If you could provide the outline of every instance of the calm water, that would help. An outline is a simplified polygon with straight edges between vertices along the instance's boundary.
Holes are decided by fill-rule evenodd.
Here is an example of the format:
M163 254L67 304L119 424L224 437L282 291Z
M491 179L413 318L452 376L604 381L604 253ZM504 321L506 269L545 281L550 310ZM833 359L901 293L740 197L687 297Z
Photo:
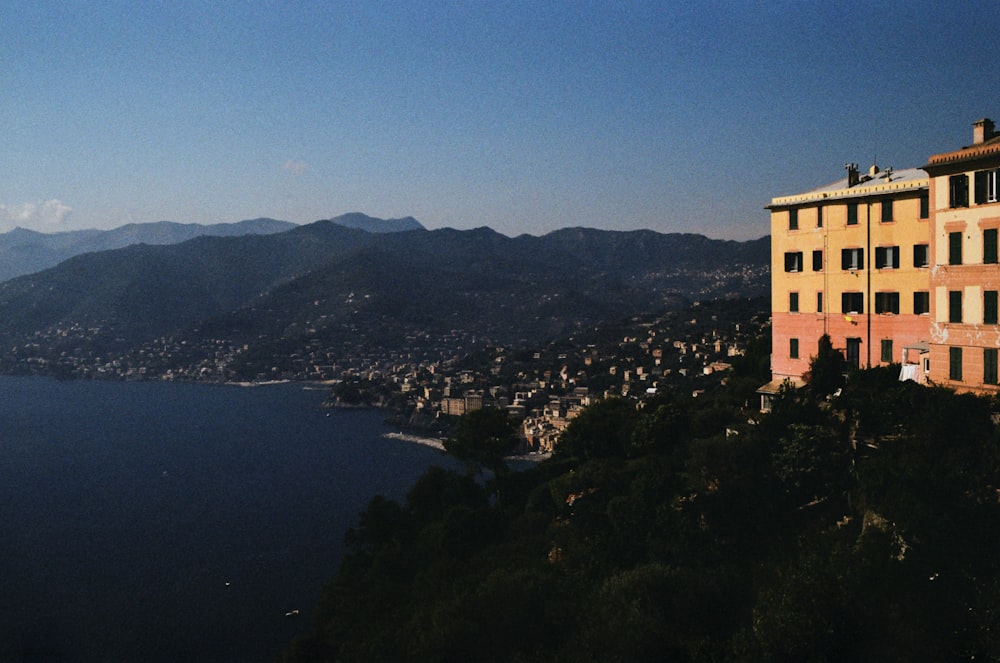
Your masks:
M387 431L376 411L320 411L325 393L290 385L246 388L150 383L59 382L44 379L0 377L0 661L268 661L308 625L323 583L332 577L343 553L342 537L374 493L400 499L426 466L449 463L437 450L380 437ZM284 614L297 608L302 614L289 618Z

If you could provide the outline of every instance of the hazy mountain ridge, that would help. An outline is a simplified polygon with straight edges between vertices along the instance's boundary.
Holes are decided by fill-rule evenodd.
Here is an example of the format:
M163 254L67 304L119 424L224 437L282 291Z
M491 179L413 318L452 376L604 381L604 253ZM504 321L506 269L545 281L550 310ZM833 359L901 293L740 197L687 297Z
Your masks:
M372 239L372 234L335 225L327 221L296 228L281 234L228 237L201 236L179 244L163 245L140 244L113 250L77 255L50 269L0 283L0 310L9 312L0 323L0 334L20 335L46 328L76 326L104 329L104 333L132 341L149 336L176 332L202 319L239 307L278 284L320 267L340 251L350 251Z
M0 348L33 347L50 362L78 353L133 352L157 338L177 337L191 347L211 343L246 349L263 366L273 357L303 354L302 348L327 348L327 356L353 352L358 348L395 348L402 342L432 345L460 330L466 339L506 343L537 342L610 319L682 305L694 300L767 295L769 258L767 237L753 242L726 242L695 235L668 235L648 231L614 232L573 228L541 236L506 237L488 228L380 233L354 229L331 220L300 226L279 234L195 238L182 243L159 246L145 244L77 256L53 268L0 283Z
M359 212L351 212L330 219L331 222L347 227L374 233L391 233L425 229L421 223L411 216L392 219L381 219L369 216Z
M152 223L128 224L109 230L86 230L43 233L22 228L16 228L6 233L0 233L0 281L40 271L56 265L74 256L86 253L117 249L136 244L162 245L179 243L200 236L233 236L281 233L297 226L293 223L266 218L259 218L240 222L205 225L164 221Z

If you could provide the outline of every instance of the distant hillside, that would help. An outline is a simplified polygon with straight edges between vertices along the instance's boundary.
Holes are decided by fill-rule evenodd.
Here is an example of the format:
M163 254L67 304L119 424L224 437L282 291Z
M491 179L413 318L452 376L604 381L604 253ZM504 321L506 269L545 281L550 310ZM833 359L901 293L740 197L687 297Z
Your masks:
M374 235L322 222L273 235L246 235L234 237L198 237L179 244L163 245L136 244L119 249L75 256L52 268L0 283L0 310L7 313L0 322L0 338L32 335L35 331L77 327L102 330L95 336L122 338L127 343L153 336L177 332L204 319L244 305L279 284L320 268L339 252L349 252L367 244Z
M330 221L339 225L374 233L387 233L404 232L414 230L423 230L424 226L411 216L395 219L380 219L368 216L362 213L355 212L346 214L330 219Z
M117 249L136 244L162 245L179 243L200 236L232 236L280 233L295 227L293 223L266 218L259 218L235 223L206 225L177 223L165 221L141 224L129 224L110 230L87 230L52 233L41 233L21 228L0 234L0 281L52 267L78 254Z
M74 354L145 353L143 346L157 338L183 339L193 362L210 348L243 348L225 363L252 371L288 356L322 355L329 362L357 352L393 352L404 345L415 352L433 348L441 354L468 350L467 343L532 343L611 319L685 305L696 300L767 295L769 256L766 238L752 242L726 242L690 235L569 229L538 237L507 237L488 229L371 233L324 220L279 234L197 238L168 246L137 245L111 251L79 255L51 269L0 283L0 348L17 348L15 358L0 353L0 371L22 366L33 356L37 367L71 360Z

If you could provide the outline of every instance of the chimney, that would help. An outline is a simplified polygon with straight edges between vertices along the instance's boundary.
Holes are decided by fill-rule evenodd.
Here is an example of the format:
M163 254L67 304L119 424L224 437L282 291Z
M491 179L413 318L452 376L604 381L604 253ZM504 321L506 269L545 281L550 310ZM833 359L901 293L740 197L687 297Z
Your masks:
M980 144L994 137L994 132L995 126L993 121L987 117L974 122L974 137L973 144Z
M847 183L848 187L852 187L858 184L860 180L859 175L858 165L855 163L844 164L848 174L848 179Z

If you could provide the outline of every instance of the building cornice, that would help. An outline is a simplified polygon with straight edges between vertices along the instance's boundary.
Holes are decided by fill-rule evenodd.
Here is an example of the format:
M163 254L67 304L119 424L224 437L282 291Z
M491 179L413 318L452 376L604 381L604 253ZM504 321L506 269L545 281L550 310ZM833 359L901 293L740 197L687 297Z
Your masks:
M928 178L902 180L898 182L882 182L868 186L862 183L853 187L831 190L813 191L787 196L775 197L764 209L771 209L818 202L839 200L855 198L863 198L907 191L917 191L928 188Z
M1000 141L967 147L954 151L931 156L927 165L922 168L929 171L933 169L942 170L952 165L975 161L1000 155Z

